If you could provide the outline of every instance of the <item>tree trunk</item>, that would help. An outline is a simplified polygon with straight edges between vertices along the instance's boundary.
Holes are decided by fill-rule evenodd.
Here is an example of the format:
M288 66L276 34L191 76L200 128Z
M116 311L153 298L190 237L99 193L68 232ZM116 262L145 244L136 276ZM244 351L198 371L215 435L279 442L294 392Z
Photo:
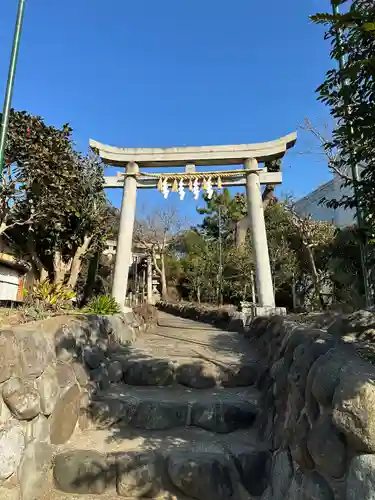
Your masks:
M43 267L44 268L41 268L39 273L40 277L40 281L44 281L48 279L49 276L48 273L47 269Z
M197 301L199 305L201 302L201 295L200 286L198 286L197 289Z
M0 235L4 233L8 228L7 224L5 222L1 222L0 227Z
M267 185L264 190L262 195L263 207L264 211L268 207L270 203L276 199L274 193L276 185Z
M168 296L167 287L166 277L165 266L165 262L164 255L162 252L161 257L161 282L162 294L162 298L165 300L167 300Z
M67 286L73 290L75 288L79 275L81 268L81 258L78 254L77 256L78 251L79 250L77 250L73 258L72 263L70 270L70 274L69 279L67 283Z
M53 261L54 275L54 283L56 284L64 281L66 275L70 269L72 263L72 259L69 259L69 261L64 263L62 255L60 251L56 251L54 255Z
M313 249L310 245L305 248L307 249L308 259L311 271L312 279L316 296L319 300L321 306L324 311L326 307L323 296L321 292L321 290L319 280L319 276L316 267L314 256Z
M74 256L71 264L70 273L69 279L67 284L70 288L74 290L75 286L76 286L79 275L81 269L82 257L87 253L92 237L86 236L85 235L83 244L79 247L77 249Z
M34 281L44 281L49 278L47 269L42 265L41 264L37 264L34 258L29 258L31 259L27 259L30 263L32 271Z
M268 184L264 189L262 196L263 206L263 210L267 210L265 209L272 203L270 202L275 203L277 200L275 193L276 186L273 184Z
M32 266L34 270L35 275L39 281L43 281L47 279L49 276L49 274L47 269L43 264L36 252L34 243L28 236L27 246L27 250L30 256L30 261Z
M96 278L99 266L100 255L97 251L93 258L90 260L88 268L87 277L84 289L84 294L82 302L85 303L92 297L93 293L94 285L95 287Z

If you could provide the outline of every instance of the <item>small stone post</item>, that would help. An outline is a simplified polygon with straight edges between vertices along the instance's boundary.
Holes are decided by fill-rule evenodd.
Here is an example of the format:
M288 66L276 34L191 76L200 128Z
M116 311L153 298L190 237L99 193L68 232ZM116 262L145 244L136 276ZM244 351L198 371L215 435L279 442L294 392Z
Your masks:
M112 295L116 300L123 310L127 291L129 267L130 263L132 248L132 243L136 204L137 183L136 176L139 171L139 166L135 163L128 163L125 174L124 186L120 217L120 222L118 238L113 282L112 287Z
M262 196L259 179L258 168L258 163L256 159L251 158L244 161L244 168L251 171L246 176L246 187L248 211L249 220L252 236L252 240L256 269L256 283L258 298L258 302L261 307L266 307L275 308L275 302L267 239L264 215Z

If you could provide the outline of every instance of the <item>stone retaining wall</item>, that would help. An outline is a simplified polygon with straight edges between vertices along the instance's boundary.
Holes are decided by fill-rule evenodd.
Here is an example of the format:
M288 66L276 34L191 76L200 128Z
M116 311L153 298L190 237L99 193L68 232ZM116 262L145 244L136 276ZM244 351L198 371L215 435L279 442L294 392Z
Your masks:
M45 472L50 469L54 449L71 438L76 428L85 428L89 423L86 413L92 391L99 385L104 385L116 377L116 366L111 366L109 353L114 349L129 344L145 326L143 320L129 314L107 317L85 315L56 317L0 331L0 498L9 498L14 493L16 499L20 491L22 500L34 500L38 498L43 486Z
M375 366L356 353L370 352L375 329L375 313L367 311L359 311L353 315L339 319L326 330L317 329L307 325L298 325L282 317L257 318L249 325L240 329L260 355L259 374L257 383L263 394L263 409L258 431L269 439L273 457L267 489L261 500L375 500ZM219 310L215 320L214 311L206 312L192 306L166 305L162 303L161 308L184 316L226 326L223 315ZM233 325L232 315L227 315L227 326Z

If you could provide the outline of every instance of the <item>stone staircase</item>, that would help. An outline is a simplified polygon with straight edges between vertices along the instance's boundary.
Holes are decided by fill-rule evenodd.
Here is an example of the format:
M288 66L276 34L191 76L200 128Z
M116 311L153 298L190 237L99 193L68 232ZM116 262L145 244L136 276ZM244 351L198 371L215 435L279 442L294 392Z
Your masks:
M85 414L80 421L81 430L68 442L56 447L53 469L49 478L50 486L44 500L59 500L135 498L217 500L249 500L261 497L266 488L271 456L268 443L261 439L255 425L260 407L260 396L254 385L258 377L260 365L248 342L236 333L226 332L204 324L159 313L157 328L140 336L132 346L112 347L103 361L99 352L89 352L85 359L94 388L89 395Z

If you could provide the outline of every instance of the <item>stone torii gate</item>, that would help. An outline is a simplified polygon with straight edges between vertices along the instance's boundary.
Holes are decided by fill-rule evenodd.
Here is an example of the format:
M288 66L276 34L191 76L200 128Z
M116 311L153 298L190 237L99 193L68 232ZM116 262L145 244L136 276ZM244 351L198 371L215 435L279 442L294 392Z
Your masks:
M275 302L262 200L261 185L276 185L282 183L282 171L269 171L266 166L260 168L259 163L267 165L283 157L288 149L292 148L296 141L296 132L286 136L270 142L236 145L218 146L154 148L122 148L105 145L94 140L90 140L90 147L98 153L104 163L110 166L125 168L125 173L117 172L117 176L105 177L105 188L123 188L123 194L112 293L117 302L123 307L127 290L129 264L132 250L132 239L135 215L137 189L158 188L167 197L170 190L178 192L183 200L186 186L192 191L196 200L201 188L205 189L208 195L212 195L212 186L216 185L219 189L225 186L246 186L248 210L256 270L256 286L259 306L265 311L275 308ZM156 173L146 172L142 169L185 166L185 172L165 173ZM242 165L239 169L209 171L198 171L196 167L223 165L235 166Z

